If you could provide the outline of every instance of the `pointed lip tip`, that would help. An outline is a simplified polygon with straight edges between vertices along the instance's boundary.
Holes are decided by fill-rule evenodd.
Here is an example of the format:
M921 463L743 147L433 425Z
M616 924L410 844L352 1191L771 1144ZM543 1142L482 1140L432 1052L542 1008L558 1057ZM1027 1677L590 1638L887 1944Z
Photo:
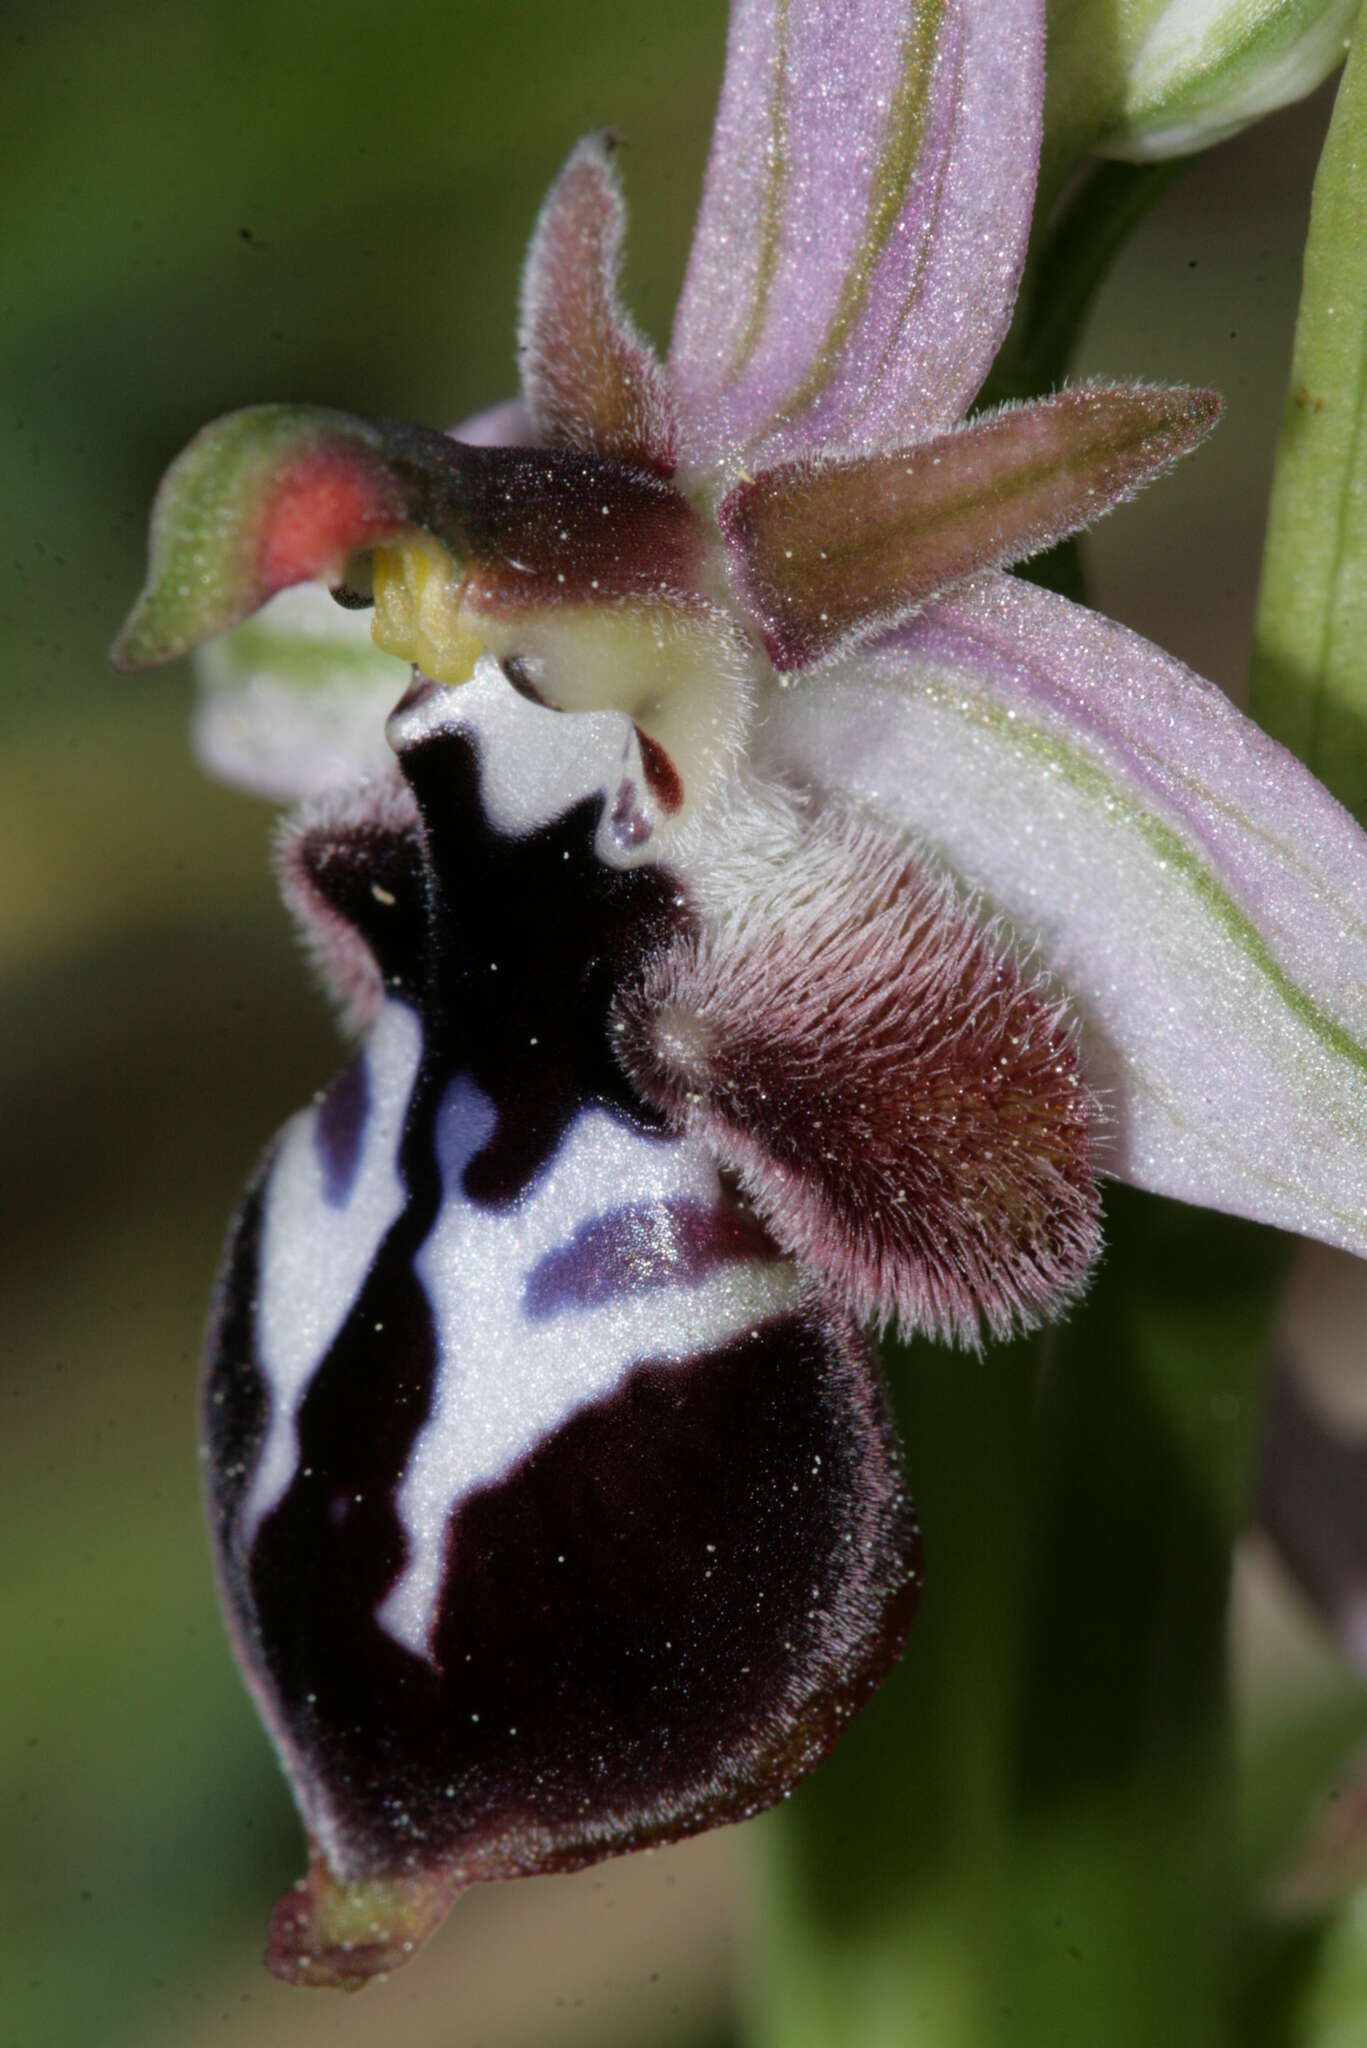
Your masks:
M1209 387L1189 387L1186 402L1186 414L1193 449L1203 444L1221 424L1225 410L1225 401L1220 393Z
M381 1891L397 1882L397 1897L376 1901L376 1913L359 1938L353 1936L344 1918L340 1925L331 1919L331 1908L356 1888L334 1877L324 1858L314 1851L308 1872L277 1899L270 1915L265 1956L266 1967L279 1981L301 1988L324 1988L355 1992L382 1980L411 1961L437 1930L470 1880L444 1869L380 1882Z

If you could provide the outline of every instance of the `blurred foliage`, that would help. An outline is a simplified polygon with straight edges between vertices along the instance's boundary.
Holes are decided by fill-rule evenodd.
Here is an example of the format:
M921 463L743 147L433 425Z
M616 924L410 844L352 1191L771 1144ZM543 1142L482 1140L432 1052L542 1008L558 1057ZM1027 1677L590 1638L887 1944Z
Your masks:
M1240 1519L1277 1246L1263 1234L1129 1195L1111 1198L1112 1257L1085 1312L1047 1345L994 1352L981 1365L930 1351L892 1362L930 1557L925 1609L904 1665L829 1766L763 1829L770 1875L738 1894L727 1840L465 1901L439 1944L390 1987L344 2006L283 1991L258 1968L266 1907L301 1857L287 1799L221 1637L199 1519L193 1454L198 1337L225 1213L269 1130L328 1075L336 1040L303 983L268 876L266 811L201 782L184 752L184 675L116 681L103 651L141 577L147 504L166 459L213 413L272 397L449 420L510 390L519 256L546 184L578 134L609 121L620 130L635 223L628 284L646 328L662 339L682 268L723 50L723 0L663 9L638 0L398 5L63 0L9 19L0 97L7 205L0 257L4 557L0 932L5 1343L0 1359L7 1539L0 1575L9 1659L0 1701L0 2048L367 2042L727 2044L727 1922L760 1919L738 2006L753 2040L916 2044L1347 2043L1363 2009L1361 1920L1273 1931L1255 1909L1264 1884L1366 1719L1361 1693L1326 1654L1312 1685L1231 1733L1222 1639L1230 1538ZM1219 382L1232 397L1226 448L1102 533L1091 559L1102 601L1233 676L1271 439L1300 220L1284 193L1312 129L1263 181L1192 182L1192 224L1131 243L1111 301L1102 368ZM1202 532L1203 579L1181 591L1170 539L1178 505Z

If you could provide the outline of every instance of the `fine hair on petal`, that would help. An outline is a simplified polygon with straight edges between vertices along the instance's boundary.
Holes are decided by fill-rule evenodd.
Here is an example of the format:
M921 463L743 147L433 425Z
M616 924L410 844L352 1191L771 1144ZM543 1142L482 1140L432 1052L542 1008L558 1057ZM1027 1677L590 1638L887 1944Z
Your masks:
M687 1127L699 1131L742 1185L777 1242L852 1314L979 1349L984 1336L1004 1337L1033 1327L1080 1295L1101 1246L1095 1151L1096 1105L1080 1071L1074 1025L1063 1002L946 875L851 805L749 790L729 807L736 829L691 875L699 929L654 959L644 979L619 1001L619 1045L639 1085Z

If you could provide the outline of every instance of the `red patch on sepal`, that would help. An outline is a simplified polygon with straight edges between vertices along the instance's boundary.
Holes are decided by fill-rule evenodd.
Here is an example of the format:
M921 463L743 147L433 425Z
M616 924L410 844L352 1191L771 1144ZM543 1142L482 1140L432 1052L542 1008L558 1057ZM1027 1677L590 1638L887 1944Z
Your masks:
M263 596L331 572L339 576L348 555L397 534L405 523L394 491L383 476L359 461L354 453L326 448L294 463L276 483L260 525L257 549L257 573Z

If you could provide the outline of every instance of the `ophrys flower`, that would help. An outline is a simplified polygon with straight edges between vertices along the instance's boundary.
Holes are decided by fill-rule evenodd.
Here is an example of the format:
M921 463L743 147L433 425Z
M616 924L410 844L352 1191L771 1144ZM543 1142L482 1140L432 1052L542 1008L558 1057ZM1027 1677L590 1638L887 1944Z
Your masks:
M353 1980L395 1964L469 1881L573 1865L754 1811L819 1759L897 1653L915 1601L917 1538L862 1321L890 1319L971 1345L1058 1312L1084 1285L1100 1244L1096 1168L1361 1248L1367 1243L1367 866L1361 834L1310 777L1204 684L1126 632L1005 574L1004 566L1093 518L1197 442L1217 410L1204 392L1091 386L961 423L1007 326L1028 226L1043 74L1034 4L738 4L705 197L667 367L656 362L617 304L621 209L606 142L582 144L546 204L525 276L522 403L457 435L297 407L262 407L209 427L171 469L154 515L151 581L117 652L127 666L168 658L311 578L374 610L375 639L414 675L362 680L324 730L259 668L273 614L245 629L246 698L218 695L205 730L217 765L306 801L280 842L285 892L364 1049L270 1151L233 1232L219 1293L206 1402L212 1503L229 1618L315 1845L311 1881L277 1909L272 1963L304 1981Z

